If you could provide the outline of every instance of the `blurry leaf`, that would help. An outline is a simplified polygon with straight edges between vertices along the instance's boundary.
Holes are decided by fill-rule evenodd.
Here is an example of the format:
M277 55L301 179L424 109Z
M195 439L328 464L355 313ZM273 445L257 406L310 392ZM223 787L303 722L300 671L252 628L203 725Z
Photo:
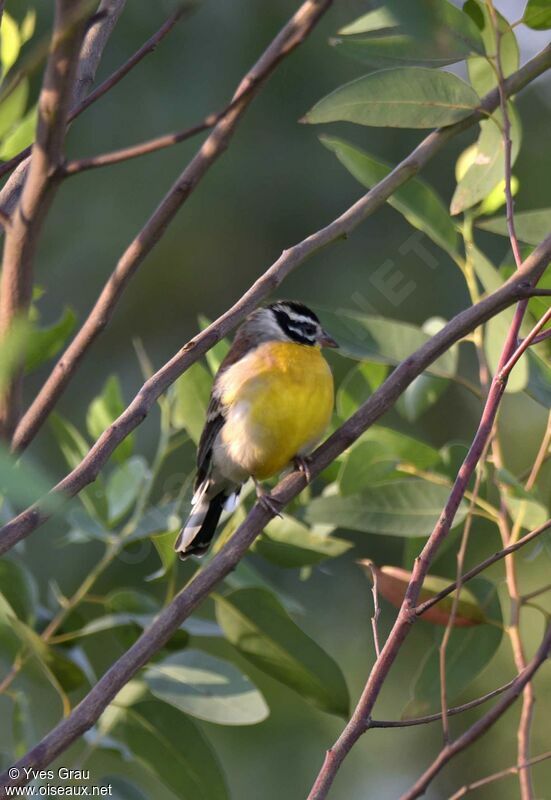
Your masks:
M212 379L209 373L201 363L195 362L184 374L180 376L174 385L174 400L172 408L171 423L176 428L185 428L196 445L198 442L205 423L207 406L209 401Z
M172 530L162 533L152 536L151 540L161 561L161 568L155 573L146 577L148 581L164 578L172 567L177 559L176 553L174 549L175 534Z
M27 321L23 319L17 319L11 326L8 332L4 335L0 341L0 395L13 374L23 360L31 338L31 332L30 327Z
M108 530L105 525L100 523L79 506L75 506L70 508L66 515L67 522L71 529L66 537L67 541L79 543L95 540L106 542L110 542L114 541L116 537L114 533Z
M500 110L496 110L491 118L480 123L480 134L476 144L474 160L472 164L458 183L451 201L450 210L451 214L455 215L475 205L488 196L505 177L505 163L503 134L501 129L503 117ZM520 148L521 138L521 130L520 119L512 103L508 102L508 113L511 126L511 139L512 143L511 164L515 163Z
M157 613L159 610L159 605L155 599L150 595L134 589L118 589L111 592L106 599L106 606L115 612L129 612L139 614Z
M261 693L233 664L196 650L187 650L172 655L160 662L153 664L146 670L144 678L151 692L159 699L180 710L197 718L222 725L249 725L258 723L267 718L269 710Z
M32 8L27 10L19 28L20 41L22 45L29 41L32 37L34 35L36 23L36 11Z
M455 481L460 468L468 452L468 446L462 442L454 441L450 441L440 450L441 463L436 467L436 471L443 474L448 477L451 481Z
M0 592L10 605L16 615L19 619L32 625L35 619L38 603L38 588L35 578L24 564L9 558L0 559Z
M372 484L379 483L389 477L396 471L396 466L400 458L389 455L389 448L383 443L373 440L368 442L362 442L351 449L346 456L338 475L338 482L341 495L355 494Z
M257 588L265 590L271 593L277 593L278 598L288 613L303 614L305 609L294 598L283 591L267 579L248 561L240 561L235 568L225 579L225 584L232 589Z
M385 70L367 75L338 88L321 100L306 114L304 121L315 124L337 121L347 121L365 125L410 128L429 128L449 125L470 115L480 105L480 99L470 86L452 73L418 67L405 67Z
M427 342L431 337L416 326L409 323L377 316L373 316L349 310L338 309L337 311L324 311L324 317L327 321L327 326L339 343L339 353L346 357L364 361L374 361L392 365L398 364ZM454 377L457 369L458 349L454 347L440 357L426 370L430 373L442 377Z
M34 141L38 117L38 106L36 103L19 121L10 131L5 137L0 147L0 159L4 160L8 160L12 158ZM8 96L4 102L7 103L12 96L17 91L17 87L13 93Z
M30 699L24 691L12 691L12 695L14 704L12 722L12 729L14 745L13 753L16 758L21 758L27 751L31 745L36 739L36 731L33 722L33 713Z
M373 569L377 576L377 586L379 594L396 608L400 608L412 575L410 571L394 566L383 566L379 568L370 561L363 561L358 562L369 574ZM461 590L453 627L468 627L480 624L485 621L485 615L476 598L465 585ZM421 617L425 622L441 625L448 625L454 602L454 593L444 598L438 603L427 610ZM449 586L450 580L439 576L429 575L424 580L418 603L420 604L430 599Z
M230 342L225 338L221 340L208 351L205 356L210 370L213 376L215 375L218 370L230 347ZM201 330L203 330L211 324L212 320L203 315L199 315L198 319Z
M506 507L514 522L529 530L534 529L545 523L549 515L545 506L537 497L534 491L530 492L526 490L521 482L512 474L506 470L497 470L496 476L502 489Z
M515 227L517 236L520 240L533 245L538 245L549 233L551 226L551 208L544 208L528 211L515 213ZM506 216L501 216L490 219L477 219L476 226L482 229L499 235L509 237Z
M0 58L2 66L3 76L11 68L16 61L18 57L21 45L21 41L18 26L12 17L4 11L1 22L0 39Z
M494 57L497 51L497 43L493 23L484 0L467 0L464 6L464 10L479 27L487 56ZM519 68L520 58L519 49L515 34L507 20L496 10L500 34L500 59L504 76L507 77ZM467 60L468 75L472 85L479 95L483 96L497 85L497 77L493 65L489 62L488 58L475 56Z
M471 247L472 259L472 265L475 273L485 293L489 293L493 292L500 288L504 281L499 271L489 260L482 251L473 244Z
M461 60L473 52L483 52L483 44L478 30L469 17L446 0L419 0L414 4L409 0L386 0L385 4L374 9L339 31L340 37L333 42L342 50L374 66L416 65L438 67Z
M454 630L447 647L446 668L447 703L452 704L487 665L497 651L503 634L501 609L496 587L489 581L483 578L476 578L469 582L469 590L476 598L486 617L491 623ZM444 632L435 628L436 642L429 651L412 685L412 697L401 716L405 718L428 714L440 709L440 680L438 643Z
M271 520L255 543L252 550L278 566L286 568L295 568L319 563L326 559L340 556L351 548L351 544L342 540L326 535L315 533L297 520L287 515Z
M97 440L108 427L123 413L125 406L119 380L116 375L111 375L105 383L101 394L93 400L88 409L86 420L87 429L92 439ZM114 452L114 457L119 463L123 463L132 454L134 443L134 434L129 434L117 447Z
M199 728L186 715L164 703L156 701L141 702L125 713L115 730L121 734L137 759L181 800L230 800L224 776L215 753Z
M25 364L26 371L29 372L37 368L39 365L55 356L63 346L74 327L76 323L76 316L72 309L66 307L61 318L51 326L33 330L27 350Z
M412 381L399 398L395 406L397 411L409 422L414 422L436 403L449 386L448 380L428 375L420 375Z
M505 181L503 178L484 199L481 203L478 209L478 214L483 215L488 215L493 214L500 208L506 204ZM513 175L511 178L511 193L513 197L517 194L520 185L518 179Z
M365 432L350 449L350 454L358 447L366 444L373 445L390 460L394 460L411 464L421 469L426 469L438 463L440 459L440 453L434 448L419 440L397 431L378 425L374 425Z
M530 28L537 30L543 30L551 28L551 9L548 0L528 0L522 21L526 25Z
M0 442L0 495L7 499L11 505L25 507L33 504L37 499L42 498L43 507L52 513L64 503L63 497L46 495L54 482L27 459L22 460L11 455Z
M348 529L371 533L399 536L428 536L437 522L449 495L449 488L420 479L397 480L365 488L360 494L342 497L336 496L319 497L310 502L306 512L306 520L311 523L325 523ZM463 501L454 519L453 526L458 525L464 518L467 512L467 506Z
M551 369L548 363L538 356L536 352L529 348L523 357L527 359L529 374L528 382L525 388L526 393L534 400L542 405L546 408L551 408Z
M148 464L142 456L135 456L114 469L107 480L106 493L109 511L109 519L111 524L115 524L123 518L130 510L138 498L148 474Z
M133 783L117 775L107 775L102 778L101 785L109 788L109 796L115 800L148 800L148 797Z
M450 216L441 199L427 183L419 178L413 177L389 197L387 202L404 216L411 225L424 233L447 252L458 253L458 235ZM367 188L372 188L392 171L393 167L341 139L322 135L319 139L329 150L333 151L339 160L358 181Z
M488 321L485 326L484 347L489 368L492 375L496 373L503 348L513 320L514 310L510 307ZM519 392L526 388L528 380L528 360L522 356L518 361L510 373L506 386L505 391L509 393Z
M375 363L360 363L352 368L341 383L336 395L336 407L339 417L343 420L352 415L357 409L385 379L388 372L386 365Z
M348 716L349 700L348 690L343 676L337 663L295 624L273 594L263 589L250 588L235 591L225 597L216 597L216 612L218 621L228 639L240 653L258 668L297 692L306 700L322 710L342 716Z
M170 502L157 506L151 506L142 516L133 532L127 536L126 541L130 542L148 538L153 535L169 532L175 534L181 526L181 518L176 512L177 502Z
M75 469L90 450L88 444L76 428L59 414L55 412L50 415L49 423L52 429L59 447L70 469ZM108 509L103 480L99 476L92 485L87 487L80 492L78 496L89 513L100 520L105 521L108 515Z
M28 96L29 88L27 80L23 80L5 100L0 105L0 139L3 139L14 127L20 120L25 112ZM2 146L0 146L0 158L4 158L1 154Z

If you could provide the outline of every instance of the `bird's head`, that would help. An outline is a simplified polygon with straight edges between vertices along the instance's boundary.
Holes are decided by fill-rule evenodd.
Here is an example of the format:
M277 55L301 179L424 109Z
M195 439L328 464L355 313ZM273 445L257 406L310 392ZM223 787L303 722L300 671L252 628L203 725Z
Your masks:
M333 348L338 347L337 343L323 328L316 314L304 304L296 301L282 300L256 310L250 317L250 323L254 328L254 332L258 341L280 341L297 343L302 345Z

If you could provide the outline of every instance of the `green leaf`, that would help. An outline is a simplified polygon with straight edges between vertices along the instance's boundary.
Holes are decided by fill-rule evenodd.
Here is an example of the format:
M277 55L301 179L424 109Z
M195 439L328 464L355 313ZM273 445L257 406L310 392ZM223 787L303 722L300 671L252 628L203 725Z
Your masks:
M41 498L47 509L53 513L57 509L64 503L63 498L52 496L45 496L54 482L28 459L22 460L11 455L0 442L0 495L7 499L12 505L25 507L32 504Z
M128 513L136 501L140 493L148 474L148 466L144 458L140 456L135 456L114 469L107 480L106 491L110 523L114 525Z
M222 725L249 725L261 722L269 716L269 710L260 691L232 664L197 650L187 650L172 655L148 668L144 678L151 692L159 699L180 710L197 718Z
M527 386L525 388L526 393L534 400L539 403L547 409L551 408L551 369L546 361L539 357L533 350L529 349L522 358L527 358L528 363L529 375Z
M167 531L166 533L162 533L152 536L151 540L161 561L161 567L158 571L147 577L148 581L160 579L165 577L171 569L177 560L177 556L174 549L175 531Z
M16 615L19 619L32 625L35 619L38 605L38 589L36 581L31 572L20 562L10 559L1 559L0 564L0 592L10 605Z
M307 522L330 524L338 527L370 533L405 537L416 536L428 536L437 522L449 495L450 488L421 479L409 479L388 482L366 488L359 494L342 497L336 496L327 496L316 498L309 504L306 513ZM467 506L463 501L454 519L453 526L458 525L464 518L467 512Z
M147 796L134 784L127 780L117 775L107 775L102 778L101 785L106 787L110 787L110 791L109 796L115 800L148 800Z
M447 648L446 669L447 703L452 704L457 698L489 663L499 647L503 635L502 618L497 589L490 581L482 578L476 578L469 582L469 589L476 598L489 623L466 628L454 629ZM413 683L411 699L401 717L406 718L427 714L436 711L440 708L440 682L438 645L443 632L435 628L436 642L428 652Z
M480 123L480 134L476 144L474 160L472 164L458 183L451 201L450 210L452 215L458 214L484 200L505 177L505 161L503 136L501 128L503 117L501 111L497 110L490 118ZM520 119L512 103L508 103L508 113L511 125L511 139L512 143L511 164L515 163L520 148L521 138L521 130Z
M522 22L529 27L536 30L545 30L551 28L551 8L547 0L528 0L523 17Z
M496 213L500 208L506 204L506 194L505 190L506 186L505 180L501 180L487 196L482 201L477 211L478 215L490 215ZM517 195L520 185L518 179L513 175L511 178L511 193L513 197Z
M49 423L52 429L59 447L69 467L74 470L87 454L89 450L89 446L76 427L66 420L56 412L51 414ZM108 509L103 480L99 476L94 483L80 492L79 497L89 514L103 522L108 518Z
M72 309L66 307L61 318L51 326L43 328L38 328L33 330L27 350L25 364L26 371L30 372L46 361L52 358L60 351L76 324L76 316Z
M354 366L348 373L340 385L336 395L336 407L339 417L343 420L352 415L357 409L385 379L388 372L386 365L375 363L361 363Z
M447 252L456 254L458 250L458 235L450 216L442 201L433 189L425 181L414 177L393 193L386 202L401 213L412 226L420 230ZM366 188L371 188L378 183L392 171L392 166L339 138L324 136L320 136L321 143L334 153L347 170Z
M196 445L199 441L205 422L208 403L211 389L212 379L209 373L201 363L195 362L184 374L180 376L174 385L174 399L172 407L171 420L172 425L177 429L185 428Z
M9 330L3 337L0 343L0 394L3 392L4 388L8 383L12 375L17 369L24 358L31 339L31 330L28 322L21 318L14 321Z
M363 442L352 448L345 458L338 475L338 484L341 495L355 494L368 486L396 476L396 466L399 459L390 455L387 447L382 443L372 441L370 442Z
M310 565L314 565L326 559L340 556L353 546L349 543L330 536L313 532L309 528L290 516L285 516L271 520L255 543L252 550L278 566L285 568L297 568Z
M4 76L17 60L21 46L21 40L19 30L15 21L8 13L4 12L2 17L2 21L0 35L0 58Z
M0 105L0 139L3 139L19 122L24 114L27 102L29 89L29 85L27 80L22 80ZM4 158L1 154L1 146L0 149L0 158Z
M157 701L139 702L133 709L123 712L121 721L114 730L121 735L137 759L181 800L230 800L222 770L215 753L197 725L185 715L165 704Z
M390 459L411 464L421 469L427 469L438 463L440 459L440 454L437 450L424 442L392 429L381 426L374 425L363 434L352 447L349 452L352 453L356 448L365 444L376 447Z
M395 406L400 415L410 422L415 422L439 400L449 386L448 380L428 375L420 375L409 385L399 398Z
M349 706L349 694L344 678L337 663L295 624L275 596L264 589L251 588L237 590L226 596L216 598L216 612L218 621L228 640L237 648L240 653L258 668L297 692L307 701L327 712L347 717Z
M419 0L414 4L409 0L387 0L384 5L369 12L339 31L340 37L332 42L345 52L373 66L387 66L414 65L436 67L460 61L473 52L483 52L483 44L479 31L470 18L446 0Z
M38 117L38 106L36 103L19 121L10 131L5 137L0 147L0 159L4 160L8 160L12 158L34 141ZM10 94L5 102L9 101Z
M551 226L551 208L542 208L529 211L515 213L514 219L517 237L522 241L532 245L538 245L549 233ZM490 232L503 236L509 237L506 215L489 219L479 219L476 223L477 227Z
M494 27L487 5L483 0L467 0L464 6L464 10L474 21L479 26L487 57L473 57L467 60L467 68L470 82L481 97L486 94L497 85L497 77L494 67L488 59L494 57L497 51L497 45ZM518 70L520 61L519 49L515 34L508 22L497 10L496 12L500 34L500 58L503 72L505 77Z
M337 121L347 121L369 126L409 128L430 128L449 125L470 115L480 104L480 98L469 85L451 73L417 67L405 67L380 71L357 79L335 90L316 104L306 115L304 121L315 124Z
M96 441L110 425L123 413L125 406L119 380L116 375L111 375L106 382L100 395L93 400L88 409L86 423L89 434ZM130 433L118 446L114 452L114 457L119 463L123 463L132 454L134 443L134 435Z
M505 504L514 522L529 530L537 528L548 519L548 513L546 507L538 499L535 491L527 491L522 483L511 473L503 468L495 473L503 492Z
M213 376L215 375L228 352L230 348L230 342L225 338L221 340L208 351L205 356L210 370ZM203 315L199 315L198 319L201 330L203 330L211 324L212 320Z
M489 368L492 375L496 374L503 347L507 338L514 316L514 310L510 308L503 311L498 315L490 319L485 325L484 348ZM529 369L527 359L523 357L518 361L509 375L505 391L511 393L523 391L527 387Z
M21 44L22 45L29 41L32 37L34 35L36 23L36 11L33 9L28 9L19 28L19 32Z
M432 337L413 324L381 317L369 315L349 310L338 309L337 311L323 310L324 318L327 322L327 327L339 342L339 353L345 357L363 361L373 361L395 366L405 359ZM427 372L440 377L453 378L457 372L458 352L457 347L453 347L428 367Z

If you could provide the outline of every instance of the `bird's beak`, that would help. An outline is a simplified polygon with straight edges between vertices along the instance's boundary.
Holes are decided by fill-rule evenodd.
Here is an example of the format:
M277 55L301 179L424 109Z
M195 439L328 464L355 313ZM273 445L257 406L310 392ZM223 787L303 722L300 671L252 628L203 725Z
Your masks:
M322 330L322 334L319 339L318 342L321 347L338 348L339 346L335 339L329 335L326 331Z

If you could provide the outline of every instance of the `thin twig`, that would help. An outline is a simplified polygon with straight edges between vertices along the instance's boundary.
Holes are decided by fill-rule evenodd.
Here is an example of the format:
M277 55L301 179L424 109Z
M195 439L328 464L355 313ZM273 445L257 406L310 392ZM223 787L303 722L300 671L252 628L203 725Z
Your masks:
M500 380L504 378L502 373L508 374L530 345L534 344L538 334L541 330L551 319L551 307L547 311L536 324L530 332L522 341L503 368L498 377ZM546 336L551 335L551 330L546 332Z
M206 139L195 156L180 175L154 212L124 252L85 322L60 358L32 404L18 426L13 441L13 449L24 450L46 419L89 348L107 325L126 286L146 257L159 240L182 206L211 166L225 151L238 124L252 100L279 63L299 46L334 0L306 0L293 17L283 28L257 62L240 83L234 95L236 101Z
M467 794L472 791L509 776L519 774L520 771L528 768L550 758L551 758L551 751L548 751L532 758L527 762L512 766L473 782L464 786L448 798L448 800L459 800Z
M492 726L507 710L515 701L522 692L524 688L531 680L539 668L548 659L551 646L551 626L548 626L542 642L535 656L519 674L509 689L502 696L495 706L469 728L460 736L441 751L438 756L410 790L403 794L399 800L414 800L423 795L433 779L451 759L470 746L489 730Z
M85 21L81 3L76 4L71 0L56 0L54 26L50 50L38 103L38 120L36 134L36 146L31 157L29 169L20 200L11 217L11 224L6 228L0 289L0 339L8 333L16 318L27 314L32 295L34 258L42 226L57 185L52 176L63 160L63 150L68 112L75 79L79 53L85 30ZM0 400L0 435L9 441L19 418L23 371L20 363L9 381Z
M380 654L380 644L378 630L378 621L380 614L380 608L378 598L378 582L377 571L374 567L374 563L367 559L362 560L362 566L368 567L370 571L372 582L373 614L371 617L371 623L376 657L378 658Z

